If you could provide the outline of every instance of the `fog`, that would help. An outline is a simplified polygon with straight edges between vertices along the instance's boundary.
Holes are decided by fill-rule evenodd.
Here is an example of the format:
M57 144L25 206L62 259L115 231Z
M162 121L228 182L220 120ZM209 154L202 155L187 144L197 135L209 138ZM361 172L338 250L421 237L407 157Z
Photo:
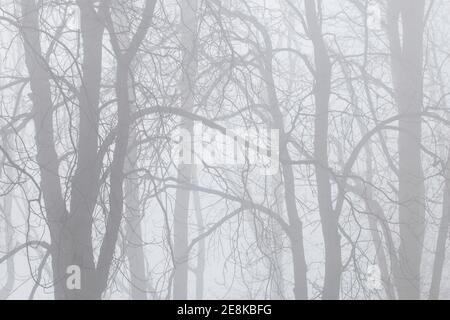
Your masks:
M0 299L301 299L392 299L450 299L448 248L450 213L450 117L449 100L450 2L443 0L291 0L257 1L209 0L95 0L58 1L50 0L0 0Z

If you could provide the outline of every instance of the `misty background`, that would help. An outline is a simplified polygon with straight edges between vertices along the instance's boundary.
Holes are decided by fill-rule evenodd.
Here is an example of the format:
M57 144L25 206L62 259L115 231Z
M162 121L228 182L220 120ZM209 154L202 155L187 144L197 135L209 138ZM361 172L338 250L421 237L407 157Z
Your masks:
M0 0L0 299L450 299L449 262L447 258L450 215L450 138L449 78L450 2L445 0L275 0L271 1L197 0L66 0ZM278 134L277 169L265 175L249 157L239 164L214 162L193 150L194 162L176 162L180 141L174 138L176 132L192 133L198 122L211 133L204 146L215 147L214 132L256 132L262 136L274 129Z

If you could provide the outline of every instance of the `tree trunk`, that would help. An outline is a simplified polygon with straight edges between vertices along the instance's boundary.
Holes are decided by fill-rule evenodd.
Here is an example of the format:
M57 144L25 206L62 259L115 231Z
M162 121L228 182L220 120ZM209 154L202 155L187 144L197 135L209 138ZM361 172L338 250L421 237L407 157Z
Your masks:
M319 210L325 249L325 275L323 291L323 299L339 299L341 272L341 256L340 237L338 229L339 223L339 213L333 210L332 203L331 186L329 173L328 154L328 121L331 75L331 65L327 50L323 38L321 24L317 13L315 0L305 0L305 9L308 32L314 48L315 74L314 95L316 107L315 116L314 147L314 154L318 196Z
M205 238L203 238L199 241L198 248L197 260L196 271L196 300L202 300L204 295L204 282L205 260ZM205 228L203 220L200 197L198 190L193 190L193 196L195 213L197 222L198 232L201 236L205 231ZM196 167L193 177L193 184L198 186L198 172Z
M398 197L399 207L400 238L399 259L399 276L395 279L400 299L420 299L420 268L425 229L424 214L424 180L421 159L420 143L421 139L421 118L419 114L422 110L423 98L423 25L425 0L416 0L412 6L409 0L389 1L388 26L391 53L392 75L394 83L395 95L400 114L405 116L399 120L399 136L398 140L399 160L399 193ZM402 25L402 36L400 36L399 26L400 16Z
M82 81L80 88L80 111L77 167L72 182L70 213L68 223L71 239L73 252L70 258L69 264L79 266L81 273L81 290L69 290L66 295L72 299L92 299L96 297L95 288L91 287L95 282L95 266L92 242L92 235L93 211L95 207L97 198L99 173L96 164L97 160L99 117L99 96L101 80L102 60L102 50L104 27L104 23L99 17L94 7L90 1L82 0L78 2L80 10L80 23L83 46Z
M294 284L294 297L298 300L308 300L307 271L303 240L303 225L298 214L296 201L295 180L290 153L288 149L288 136L285 131L283 117L279 104L273 77L272 64L272 46L269 36L265 32L266 53L264 57L264 68L261 72L267 88L269 107L269 111L273 117L272 124L273 128L279 131L279 155L282 165L282 169L283 185L285 198L284 198L290 230L288 237L291 243L291 250L293 262Z
M440 287L443 272L443 268L445 260L446 249L446 243L448 235L450 219L450 183L449 179L450 175L450 169L448 165L447 165L445 178L446 180L444 188L442 215L441 221L439 227L438 236L436 245L436 249L433 267L431 286L430 287L429 299L435 300L439 299ZM447 162L448 164L450 161L450 156Z
M439 299L440 289L446 253L446 246L450 221L450 151L447 156L447 160L444 172L444 180L445 178L442 208L442 215L439 227L434 260L433 267L432 277L429 295L429 299L434 300ZM439 67L436 54L436 49L433 52L433 58L434 62L437 67L437 80L439 83L439 92L442 98L443 106L448 107L445 89L445 83L443 78L442 71ZM448 115L446 119L450 118Z
M127 224L126 227L126 252L129 264L131 300L147 300L147 280L145 264L145 257L143 248L142 231L141 222L143 217L141 214L139 196L139 185L137 181L138 175L134 173L130 173L125 181L125 208ZM126 172L136 168L137 155L137 151L135 147L133 147L128 156L126 162ZM131 137L137 138L135 134L132 134Z
M194 108L194 85L197 74L196 40L197 34L197 0L189 0L181 2L181 38L183 51L182 72L182 77L180 85L181 97L181 107L187 111L192 112ZM174 299L187 299L188 295L188 217L190 191L186 188L177 188L176 193L174 216L174 271L173 294ZM181 184L191 183L193 170L193 153L191 153L191 163L180 163L178 167L178 183ZM192 138L193 130L193 122L190 120L183 120L181 127L189 131Z
M1 211L2 215L0 221L4 224L4 228L0 228L0 233L4 233L4 248L1 248L2 252L8 252L13 249L14 245L13 235L14 235L12 215L11 216L12 206L12 202L14 195L14 190L10 190L8 194L2 196L3 200L0 206ZM10 295L14 285L15 279L15 273L14 256L11 256L6 262L6 283L0 289L0 300L6 300ZM1 138L5 150L9 140L6 136ZM4 168L5 158L0 159L0 168ZM7 174L11 172L7 166L5 170ZM0 171L0 178L2 175L2 171Z
M129 142L128 154L125 160L124 171L128 174L125 178L125 198L124 196L125 208L124 210L126 223L125 232L125 253L127 257L129 266L130 298L133 300L147 300L147 280L142 235L142 224L143 215L141 215L139 195L139 186L138 182L139 176L136 172L138 159L138 148L135 144L138 138L136 127L132 127L131 130ZM132 39L129 33L126 12L119 9L114 16L114 23L118 38L122 47L128 47ZM137 110L135 101L136 99L134 91L132 79L128 77L129 110L133 113ZM134 58L130 63L130 69L133 74L136 70L136 61ZM118 8L121 4L120 0L113 2Z
M22 33L24 41L25 55L25 62L30 77L31 97L33 105L33 118L35 129L35 139L37 151L37 161L40 171L40 182L50 231L53 277L55 292L55 299L66 299L65 287L66 268L70 251L66 223L68 215L65 202L62 196L60 180L58 175L59 169L59 164L54 142L53 109L50 87L50 75L46 61L43 57L40 42L40 32L38 16L39 10L34 0L21 0L22 18Z

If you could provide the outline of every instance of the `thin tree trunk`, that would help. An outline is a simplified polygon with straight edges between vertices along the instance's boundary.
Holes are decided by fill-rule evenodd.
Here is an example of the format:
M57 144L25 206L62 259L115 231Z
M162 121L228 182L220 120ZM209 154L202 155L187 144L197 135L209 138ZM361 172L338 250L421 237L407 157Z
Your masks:
M181 2L181 39L183 50L182 73L182 77L180 85L181 97L181 107L187 111L192 112L194 108L194 85L197 73L196 39L197 35L197 0L189 0ZM187 299L188 295L188 215L190 195L190 191L185 188L177 188L176 193L174 216L174 268L173 295L174 299ZM191 153L191 163L180 163L178 167L178 182L180 185L192 182L193 166L193 153ZM183 120L181 127L189 131L192 138L193 130L193 122L190 120Z
M291 244L291 251L293 260L294 282L294 295L296 300L305 300L308 298L307 275L307 271L303 240L303 225L299 217L297 208L296 199L294 171L292 167L290 154L288 148L288 138L284 128L283 117L279 105L274 83L272 71L272 63L271 58L272 50L270 40L266 39L265 43L270 48L266 48L267 52L265 59L265 68L262 73L267 87L270 110L273 117L273 127L279 131L280 138L279 149L279 156L282 162L282 175L284 183L284 189L285 201L290 230L288 234Z
M331 75L331 64L323 37L315 0L305 0L305 10L308 32L314 48L315 76L314 94L316 107L315 118L314 145L314 153L319 207L325 250L325 275L323 293L323 299L339 299L341 272L342 267L341 256L340 237L338 229L339 221L339 213L333 211L328 159L328 121Z
M126 223L125 232L125 253L127 257L129 266L130 286L130 298L133 300L147 300L147 280L142 235L142 222L143 216L140 209L138 174L136 173L138 157L138 146L134 145L138 138L136 126L131 128L128 154L125 160L124 171L128 174L125 178L125 196L124 200L125 208L124 210ZM131 38L128 32L128 24L126 12L117 9L114 22L120 43L124 47L129 47ZM129 108L132 113L136 112L135 94L131 77L129 77L128 82ZM136 70L136 59L133 59L130 64L130 69L133 74ZM120 7L120 1L115 1L114 4Z
M147 279L142 234L142 227L141 225L143 217L140 208L139 192L138 175L135 172L129 173L125 181L125 214L127 222L126 227L126 253L129 265L131 300L147 300ZM132 171L136 169L138 156L136 147L132 147L126 160L125 167L126 172ZM137 138L135 130L132 130L130 142ZM130 95L133 94L130 87Z
M270 285L271 299L275 299L280 300L285 298L285 291L283 273L284 275L283 264L283 231L279 224L271 217L269 219L269 227L272 235L271 242L273 248L271 248L271 263L273 270L273 275L270 280ZM285 197L283 190L282 179L281 175L278 171L272 178L270 188L272 196L273 206L273 211L277 213L281 217L285 216L283 202L278 200Z
M291 162L291 157L288 148L288 137L285 131L282 114L279 106L278 99L275 88L272 70L272 50L271 43L266 33L265 36L266 50L265 63L265 67L262 71L263 77L267 88L269 105L273 120L273 128L279 131L279 156L282 162L282 174L284 185L285 204L290 228L288 235L291 243L291 251L293 260L294 282L294 297L298 300L306 300L308 297L307 274L307 269L303 241L303 225L298 214L296 199L295 182L294 173Z
M446 243L449 232L450 216L450 183L449 179L450 175L450 169L447 164L445 179L446 179L444 189L442 216L441 221L439 227L435 256L433 266L432 278L429 295L429 299L436 300L434 299L439 299L440 287L443 272L443 268L445 260L446 250ZM449 158L446 163L450 163L450 156Z
M145 257L143 248L142 231L141 221L143 217L140 213L139 203L139 186L134 175L130 175L125 183L126 189L125 203L127 220L126 237L126 241L127 245L126 252L129 264L130 279L131 299L136 300L143 300L147 299L147 279L145 267ZM132 151L130 157L134 157L135 151Z
M373 206L373 191L372 187L373 179L373 167L372 163L373 155L371 142L369 141L365 147L366 179L368 186L362 187L357 193L361 198L365 200L366 206L368 213L367 217L369 223L370 231L376 252L377 261L380 269L382 283L387 295L388 299L395 299L395 293L389 272L388 264L381 237L379 231L376 216L380 217L376 212L378 206ZM361 135L365 136L369 130L367 126L361 119L362 111L359 106L358 98L354 89L351 79L351 70L345 63L341 63L342 70L346 80L348 90L351 97L351 102ZM369 90L366 94L369 101L371 99Z
M446 247L450 221L450 152L449 152L444 172L445 183L444 188L442 208L442 215L439 227L434 260L433 267L432 277L429 294L429 299L434 300L439 299L440 289L446 253ZM433 60L437 67L437 81L439 81L439 91L443 102L443 106L447 107L447 101L444 82L441 70L438 65L436 54L436 51L433 51Z
M125 181L125 208L127 224L126 227L126 252L129 264L130 279L131 299L136 300L147 300L147 279L142 234L142 222L143 216L140 209L139 192L138 175L134 172L129 173ZM134 171L137 167L137 151L136 147L132 147L126 160L125 167L125 172ZM135 130L132 130L130 143L137 138ZM130 88L130 95L134 94Z
M204 283L205 261L205 238L203 238L199 241L198 248L197 263L195 272L196 276L196 300L202 300L204 295ZM195 214L197 222L198 232L200 235L204 233L205 229L203 219L201 206L200 197L198 190L194 190L193 195ZM198 186L198 174L197 167L195 167L195 171L193 177L193 184Z
M5 247L1 249L4 252L8 252L13 249L14 245L13 235L14 231L12 227L13 224L11 212L12 210L12 202L14 195L14 190L11 190L8 194L2 196L3 200L0 206L2 216L0 220L4 225L4 241ZM14 254L6 262L6 282L0 290L0 300L6 300L9 296L12 291L15 281L15 275ZM8 143L8 138L3 136L2 142L6 150ZM4 168L5 160L3 157L0 162L0 168ZM4 170L9 173L8 167ZM0 178L2 174L2 171L0 171Z
M119 57L116 76L116 93L118 101L118 113L117 136L111 166L110 180L109 213L106 224L106 229L98 261L96 272L97 279L95 284L97 289L96 295L100 300L102 292L106 289L109 272L114 253L122 217L124 196L123 188L124 174L124 164L128 145L131 119L130 114L128 87L128 64Z
M123 184L125 178L124 171L124 166L128 148L128 144L130 137L131 111L129 89L129 76L130 66L136 55L141 44L144 39L151 24L156 3L156 0L147 0L142 15L141 21L129 45L125 50L119 46L117 37L110 24L110 35L114 48L117 64L115 90L117 98L117 131L110 172L110 179L109 212L106 223L106 230L100 250L95 276L96 298L100 299L102 294L107 287L109 273L114 254L119 231L123 214L124 195Z

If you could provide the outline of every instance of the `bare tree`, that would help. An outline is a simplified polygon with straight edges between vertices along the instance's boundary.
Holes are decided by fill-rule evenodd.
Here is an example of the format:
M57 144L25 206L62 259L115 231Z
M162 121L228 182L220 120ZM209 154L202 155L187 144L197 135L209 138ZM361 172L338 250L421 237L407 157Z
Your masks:
M351 0L334 2L309 0L263 1L176 0L112 1L23 1L1 1L0 20L0 251L0 298L57 299L393 299L448 298L449 169L448 54L448 0Z

